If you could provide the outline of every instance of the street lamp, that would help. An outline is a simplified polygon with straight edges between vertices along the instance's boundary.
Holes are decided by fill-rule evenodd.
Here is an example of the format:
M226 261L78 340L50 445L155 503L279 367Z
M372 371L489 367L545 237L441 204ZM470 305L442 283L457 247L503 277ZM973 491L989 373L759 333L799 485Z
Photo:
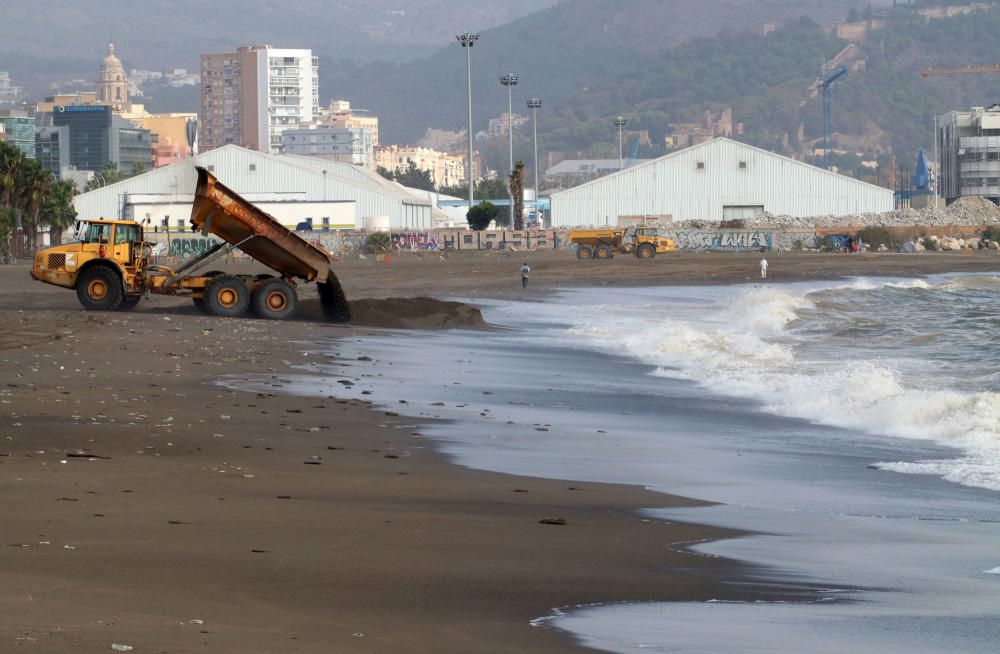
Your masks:
M475 43L479 38L479 34L467 31L456 37L456 38L466 52L467 56L468 122L468 156L467 165L468 195L469 209L473 208L474 194L473 155L472 99L471 84L471 50Z
M517 85L519 79L518 75L512 73L508 73L500 77L500 81L503 86L507 87L508 93L508 124L509 146L509 168L512 175L514 171L513 156L512 98L512 87ZM508 191L510 199L510 213L511 225L513 228L515 224L514 215L514 201L513 194L508 183Z
M536 219L538 216L539 197L538 192L539 187L538 180L538 159L537 136L537 111L542 105L542 101L537 98L532 98L527 101L527 107L532 110L533 138L534 162L534 187L535 213Z
M619 148L620 170L624 169L623 148L623 127L629 122L624 117L618 116L613 123L618 127L619 135Z

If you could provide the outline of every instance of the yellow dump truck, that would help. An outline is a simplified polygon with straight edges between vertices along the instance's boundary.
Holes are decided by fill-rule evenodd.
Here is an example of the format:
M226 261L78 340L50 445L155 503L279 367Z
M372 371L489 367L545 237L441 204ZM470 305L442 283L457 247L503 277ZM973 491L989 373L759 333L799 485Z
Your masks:
M658 254L676 252L676 245L672 239L659 236L656 227L631 226L630 227L582 230L573 230L568 233L567 238L576 245L576 257L581 260L610 260L615 253L633 254L640 259L652 259Z
M198 179L190 222L193 230L219 237L220 243L175 269L151 264L152 245L145 241L141 223L125 220L82 220L77 223L73 240L65 244L42 249L35 256L31 275L36 280L75 290L80 303L88 310L129 310L151 294L171 295L191 298L195 305L206 314L233 317L250 311L261 318L279 319L289 317L297 307L297 282L316 282L325 315L332 321L350 320L349 305L326 253L297 236L273 218L226 187L204 168L197 167ZM236 275L216 271L197 272L237 248L278 274Z

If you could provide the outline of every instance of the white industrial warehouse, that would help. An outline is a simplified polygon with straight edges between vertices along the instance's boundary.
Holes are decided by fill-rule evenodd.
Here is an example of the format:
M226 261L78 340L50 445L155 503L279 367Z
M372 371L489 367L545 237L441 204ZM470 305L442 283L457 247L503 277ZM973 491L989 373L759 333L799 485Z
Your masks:
M553 227L618 224L618 216L653 216L678 220L721 220L747 218L764 213L795 216L846 215L894 210L894 200L892 191L726 138L717 138L551 195L551 218Z
M233 145L227 145L178 163L163 167L77 196L73 202L79 216L87 218L124 218L147 222L150 231L187 231L197 176L195 166L205 167L224 184L292 228L303 222L311 223L313 229L428 229L451 219L436 209L427 197L360 167L316 158L267 154Z

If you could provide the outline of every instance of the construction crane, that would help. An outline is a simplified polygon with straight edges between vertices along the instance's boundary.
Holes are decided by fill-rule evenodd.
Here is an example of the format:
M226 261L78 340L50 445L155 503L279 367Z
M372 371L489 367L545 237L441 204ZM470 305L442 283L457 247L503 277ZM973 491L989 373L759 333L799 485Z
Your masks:
M625 168L629 168L635 165L638 156L638 152L640 144L639 138L636 138L631 148L630 157L625 164Z
M826 167L830 168L829 156L830 154L830 140L832 132L832 97L831 86L835 82L848 74L848 68L843 65L839 65L833 70L821 78L819 82L819 86L821 90L822 96L824 140L824 158Z
M972 74L989 73L1000 73L1000 65L973 65L954 68L930 68L924 69L921 74L924 77Z

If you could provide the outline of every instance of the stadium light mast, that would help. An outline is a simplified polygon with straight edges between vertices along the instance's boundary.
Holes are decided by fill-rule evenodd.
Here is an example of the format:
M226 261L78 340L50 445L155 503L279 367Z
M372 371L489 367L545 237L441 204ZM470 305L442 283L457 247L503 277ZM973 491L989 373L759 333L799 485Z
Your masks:
M472 112L471 67L471 50L475 43L479 38L479 34L467 31L462 34L457 36L456 38L467 54L467 98L468 120L468 154L466 175L468 182L468 196L469 210L472 209L474 201L474 185L475 181L473 173L473 137Z
M537 134L537 111L542 105L542 101L537 98L532 98L527 101L527 107L532 110L533 138L534 164L534 189L535 213L536 219L538 216L539 197L538 193L539 189L538 176L538 157Z
M509 147L509 167L511 176L514 172L513 155L513 138L512 115L512 87L517 85L519 78L517 74L511 73L507 73L500 77L500 83L508 89L508 125ZM514 218L514 201L513 194L510 188L510 184L508 179L508 192L510 199L510 211L511 229L516 224Z
M623 148L623 127L629 122L623 117L618 115L613 124L618 127L619 135L619 150L620 170L624 169Z

